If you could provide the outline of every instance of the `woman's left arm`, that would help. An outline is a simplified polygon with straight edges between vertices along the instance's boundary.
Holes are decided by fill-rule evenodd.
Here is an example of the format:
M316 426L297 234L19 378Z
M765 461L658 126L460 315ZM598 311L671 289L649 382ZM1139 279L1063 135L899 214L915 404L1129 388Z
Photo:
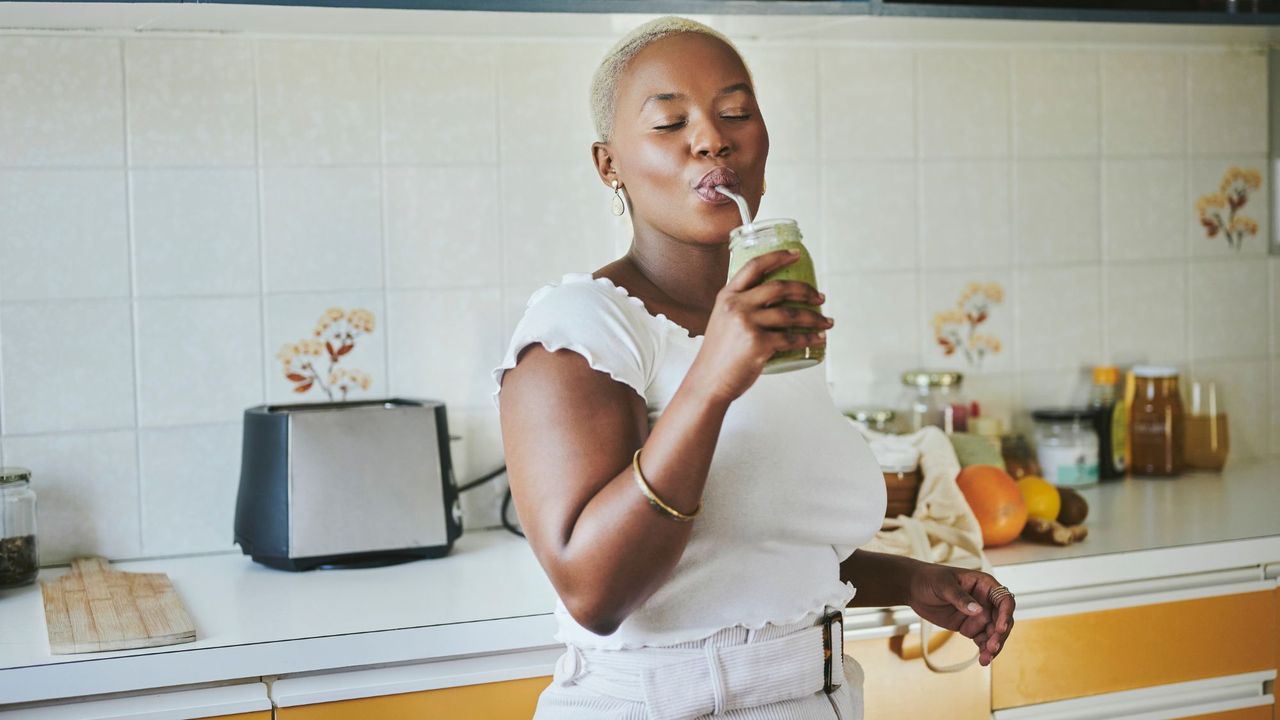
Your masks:
M993 577L984 572L920 561L895 555L858 550L841 565L841 579L852 583L858 590L850 606L873 607L908 605L921 617L945 629L956 631L974 640L978 647L980 664L986 666L998 655L1013 627L1015 602L1012 595L1006 593L993 602L989 593L1001 584Z

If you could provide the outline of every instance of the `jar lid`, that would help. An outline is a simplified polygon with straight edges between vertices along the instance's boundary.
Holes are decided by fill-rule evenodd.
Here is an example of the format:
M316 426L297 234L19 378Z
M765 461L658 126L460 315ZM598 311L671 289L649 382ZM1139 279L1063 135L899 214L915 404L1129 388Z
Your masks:
M872 425L883 424L890 422L895 418L896 414L894 410L886 408L854 408L843 413L848 417L856 421Z
M1131 368L1135 377L1150 378L1172 378L1177 376L1178 372L1176 368L1172 366L1146 365L1138 365Z
M907 386L930 387L957 386L961 384L963 379L963 374L955 371L913 370L902 373L902 383Z
M1032 419L1038 422L1068 422L1089 421L1094 417L1095 411L1090 408L1083 408L1064 407L1060 408L1047 408L1035 410L1031 412Z
M32 472L27 468L12 466L7 467L0 467L0 485L25 482L30 482Z
M730 240L731 248L745 241L757 242L771 237L779 242L801 242L802 236L796 221L788 218L775 218L756 221L746 225L739 226L730 231Z
M1092 375L1094 384L1099 385L1113 385L1117 384L1119 375L1118 368L1112 365L1100 365L1093 368Z

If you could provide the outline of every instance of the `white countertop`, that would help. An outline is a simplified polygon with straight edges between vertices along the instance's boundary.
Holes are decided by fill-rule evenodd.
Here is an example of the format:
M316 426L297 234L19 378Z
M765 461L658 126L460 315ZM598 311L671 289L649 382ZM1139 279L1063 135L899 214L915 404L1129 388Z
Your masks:
M237 554L127 562L117 567L130 572L167 572L197 626L197 642L135 651L55 656L49 655L38 586L0 592L0 704L396 663L538 651L552 646L554 591L524 541L502 530L465 534L449 557L375 569L291 573L264 568ZM1088 540L1065 548L1017 542L988 552L998 578L1017 592L1036 592L1137 579L1280 563L1280 460L1229 467L1223 475L1190 475L1171 480L1129 479L1081 491L1090 504ZM65 569L45 569L41 579L55 577Z

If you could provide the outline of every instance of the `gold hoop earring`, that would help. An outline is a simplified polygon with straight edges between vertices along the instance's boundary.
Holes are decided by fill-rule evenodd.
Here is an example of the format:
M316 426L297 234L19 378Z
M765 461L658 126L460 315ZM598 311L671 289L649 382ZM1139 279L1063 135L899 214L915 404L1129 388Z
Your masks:
M620 193L620 187L619 180L612 180L612 187L614 192L611 209L613 215L618 216L622 216L626 210L624 201Z

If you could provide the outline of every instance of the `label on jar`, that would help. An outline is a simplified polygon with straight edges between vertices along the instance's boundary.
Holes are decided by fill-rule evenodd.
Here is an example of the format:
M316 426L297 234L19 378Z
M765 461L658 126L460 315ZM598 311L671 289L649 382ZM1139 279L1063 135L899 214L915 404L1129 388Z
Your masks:
M1090 485L1098 482L1099 474L1096 449L1092 454L1086 448L1069 446L1054 446L1042 445L1038 450L1038 458L1045 479L1052 484L1069 486Z

